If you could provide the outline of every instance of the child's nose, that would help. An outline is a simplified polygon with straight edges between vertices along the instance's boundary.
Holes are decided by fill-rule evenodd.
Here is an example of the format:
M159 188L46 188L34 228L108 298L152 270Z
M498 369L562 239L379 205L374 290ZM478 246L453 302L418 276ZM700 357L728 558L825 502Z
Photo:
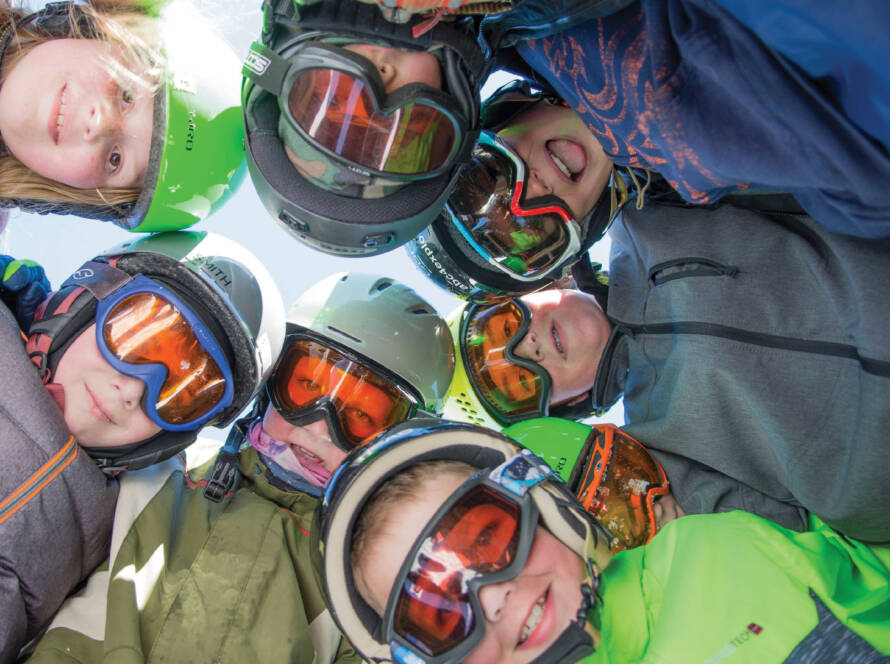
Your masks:
M84 138L88 141L94 141L106 135L116 127L118 120L118 114L113 107L113 105L106 100L99 100L90 107L89 115L84 132Z
M508 599L515 589L515 584L513 580L483 586L479 592L479 598L486 620L493 623L498 622L504 615Z
M142 398L145 390L145 383L140 379L123 374L119 374L115 381L113 382L113 386L119 393L123 407L127 410L133 410L141 407Z
M540 173L537 169L531 169L528 179L526 198L534 198L552 194L553 192L552 186L543 179Z
M534 331L530 330L517 345L514 350L515 354L526 359L537 361L542 360L542 354L538 337Z

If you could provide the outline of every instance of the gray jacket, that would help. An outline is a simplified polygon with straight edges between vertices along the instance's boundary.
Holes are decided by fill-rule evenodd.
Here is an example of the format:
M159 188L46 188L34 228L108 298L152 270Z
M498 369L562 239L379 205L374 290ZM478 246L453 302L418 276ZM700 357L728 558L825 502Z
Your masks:
M624 394L628 433L650 447L665 467L680 505L689 513L745 509L797 530L806 528L805 507L842 532L867 541L890 541L890 242L861 240L828 234L804 215L758 213L726 205L714 210L649 205L642 211L627 209L611 231L612 251L607 312L615 327L599 366L593 401L606 405Z
M22 646L47 624L64 599L107 555L117 492L117 482L107 478L78 446L67 429L60 410L38 377L36 369L27 356L17 323L9 310L0 304L0 363L3 378L0 382L0 446L3 461L0 473L0 663L12 662Z

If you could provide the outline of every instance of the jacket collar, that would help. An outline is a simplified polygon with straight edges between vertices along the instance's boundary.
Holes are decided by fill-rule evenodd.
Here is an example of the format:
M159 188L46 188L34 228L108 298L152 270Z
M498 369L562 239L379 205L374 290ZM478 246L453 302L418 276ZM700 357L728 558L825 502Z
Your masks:
M612 320L613 326L611 334L606 344L598 366L592 392L592 405L595 410L606 410L616 403L624 391L628 368L628 347L627 330Z

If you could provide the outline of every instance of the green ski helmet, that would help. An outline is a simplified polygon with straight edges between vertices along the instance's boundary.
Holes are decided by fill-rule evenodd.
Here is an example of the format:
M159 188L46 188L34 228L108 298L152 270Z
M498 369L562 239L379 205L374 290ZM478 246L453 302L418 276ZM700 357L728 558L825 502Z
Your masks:
M156 234L111 248L84 264L41 304L32 323L26 348L44 383L52 384L61 356L84 330L96 323L97 344L103 357L116 370L141 379L147 385L143 399L146 412L163 430L146 440L115 448L84 448L97 464L106 471L141 468L170 457L192 442L203 425L225 427L258 394L280 351L285 329L283 302L273 279L260 261L240 245L220 235L205 232L181 231ZM160 294L189 324L195 336L212 356L215 348L223 376L231 387L206 415L179 425L159 422L150 411L157 415L158 403L147 401L151 380L163 363L133 364L122 368L106 355L107 342L99 343L101 313L128 292ZM194 373L202 373L201 365L194 365Z
M307 290L287 313L288 330L308 331L359 355L407 385L429 412L438 412L452 376L454 360L451 338L445 323L436 310L412 289L388 277L352 272L330 275Z
M155 95L151 144L148 164L141 194L133 203L121 206L98 206L40 199L0 197L0 207L18 207L28 212L40 214L72 214L88 218L111 221L131 232L149 232L180 229L198 222L220 207L241 182L245 171L242 125L240 115L240 67L237 55L210 30L196 30L190 22L168 19L163 16L159 20L165 70L162 84ZM73 2L54 2L16 23L59 38L96 35L93 15L81 5ZM16 31L9 26L0 37L0 57L4 55Z
M509 461L519 461L518 466L537 470L541 462L509 438L483 428L443 421L439 422L413 422L391 429L366 447L350 455L329 483L316 513L317 524L312 530L312 552L317 561L315 566L326 594L332 615L343 633L367 662L433 663L444 664L461 660L445 653L436 658L420 654L416 648L406 649L404 639L396 639L384 633L384 622L365 601L357 590L351 562L353 532L359 517L368 502L383 484L401 471L420 462L442 460L462 461L479 469L491 479L494 469L509 467ZM582 507L557 475L550 473L532 485L526 494L536 508L538 523L578 555L588 572L582 586L583 601L578 617L536 662L575 662L592 651L592 638L586 629L588 613L600 600L597 593L600 573L610 560L608 537L596 521ZM471 598L470 603L477 612L481 609ZM479 587L471 580L471 591Z
M560 418L547 417L528 420L507 427L503 432L547 462L558 473L581 503L610 535L612 553L647 544L658 531L655 502L659 497L669 493L669 481L657 458L639 442L613 424L599 424L592 426Z

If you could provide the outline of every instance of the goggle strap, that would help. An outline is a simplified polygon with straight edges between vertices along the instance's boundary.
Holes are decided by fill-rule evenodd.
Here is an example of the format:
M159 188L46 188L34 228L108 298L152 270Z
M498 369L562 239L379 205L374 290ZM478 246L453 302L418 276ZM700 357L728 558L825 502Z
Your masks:
M499 465L489 475L489 479L517 496L522 497L534 486L549 478L553 472L548 464L525 448L518 454Z
M289 63L274 51L266 46L260 41L256 41L251 45L242 67L242 75L266 91L276 96L280 96L285 78L289 69Z
M415 654L411 650L395 641L392 641L390 645L393 661L397 664L426 664L424 659Z
M132 280L131 276L122 270L107 263L92 261L88 261L70 276L61 286L60 290L70 286L78 286L87 290L98 300L103 300L109 295Z

